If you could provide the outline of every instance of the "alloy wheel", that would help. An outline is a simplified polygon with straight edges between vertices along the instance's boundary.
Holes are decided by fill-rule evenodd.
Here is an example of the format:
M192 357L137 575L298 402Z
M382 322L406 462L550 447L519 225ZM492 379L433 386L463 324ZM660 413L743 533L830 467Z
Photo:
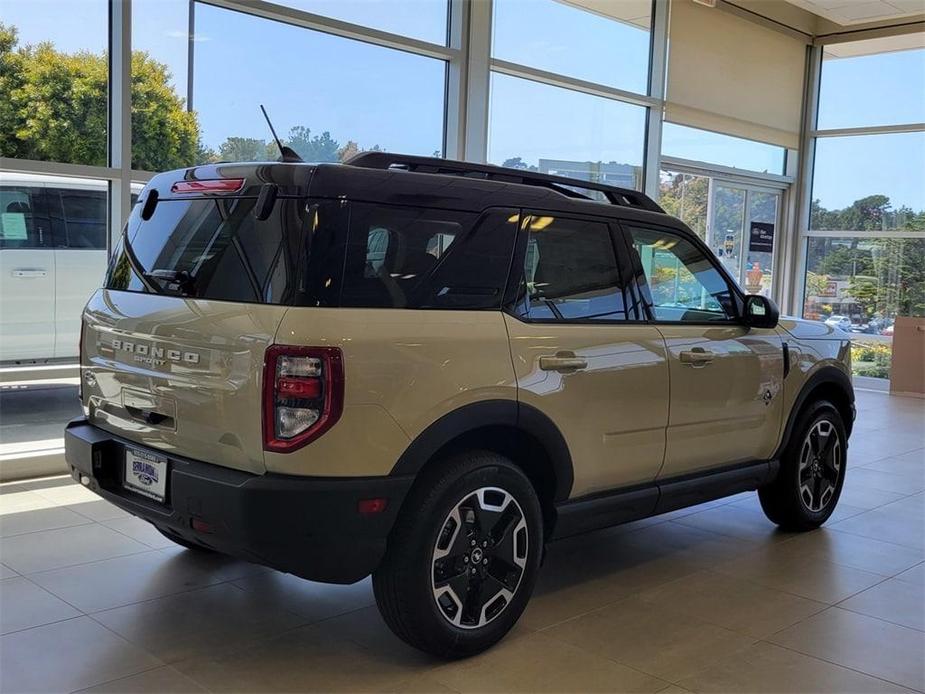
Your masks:
M497 618L512 601L524 574L529 548L528 528L522 508L513 495L498 487L484 487L467 494L455 504L442 523L433 551L431 580L434 599L441 614L454 626L466 629L479 628Z
M801 448L798 473L799 479L801 500L808 510L815 513L822 511L834 497L842 466L843 450L837 429L831 421L823 419L815 423L808 433Z

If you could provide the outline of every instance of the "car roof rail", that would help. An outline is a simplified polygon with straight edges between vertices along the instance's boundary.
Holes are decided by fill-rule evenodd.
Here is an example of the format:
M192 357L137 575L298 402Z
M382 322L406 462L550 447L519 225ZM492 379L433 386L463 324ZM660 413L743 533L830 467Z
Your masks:
M350 166L375 169L395 169L415 172L456 175L545 187L570 197L591 200L596 199L574 190L575 188L603 193L610 204L636 208L663 213L663 209L647 195L638 191L595 182L555 175L504 167L431 157L396 154L378 151L371 151L355 155L344 163Z

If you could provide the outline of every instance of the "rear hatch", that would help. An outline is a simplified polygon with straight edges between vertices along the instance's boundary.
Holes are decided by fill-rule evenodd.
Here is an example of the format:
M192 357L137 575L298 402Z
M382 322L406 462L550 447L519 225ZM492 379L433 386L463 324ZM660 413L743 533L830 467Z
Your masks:
M216 165L158 175L144 190L116 247L103 288L92 297L85 311L82 344L82 397L92 423L129 441L195 459L257 473L264 472L261 409L264 356L289 305L304 304L305 279L299 274L309 250L306 235L312 212L305 204L312 167L303 164Z

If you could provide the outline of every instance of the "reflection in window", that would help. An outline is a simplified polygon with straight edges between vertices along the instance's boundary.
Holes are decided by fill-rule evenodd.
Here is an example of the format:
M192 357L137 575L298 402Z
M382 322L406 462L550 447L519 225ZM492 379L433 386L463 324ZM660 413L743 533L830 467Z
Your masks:
M316 14L347 22L443 45L447 42L448 0L277 0L277 4L288 6Z
M664 321L705 322L730 319L734 314L729 287L723 277L700 250L688 241L673 233L646 229L630 228L632 242L641 264L650 295L648 299L656 320Z
M264 103L281 138L307 161L343 161L361 150L378 149L425 155L441 155L443 138L445 62L209 6L199 3L196 8L196 36L210 39L195 43L194 104L199 115L205 156L225 161L275 161L279 155L258 106Z
M620 273L609 230L607 224L533 215L526 221L529 235L525 258L523 297L517 307L518 315L533 320L597 320L620 321L628 319L627 307L631 304Z
M491 92L488 158L491 163L640 190L645 132L646 108L495 73L491 76Z
M779 175L785 173L786 149L778 146L666 122L663 126L662 141L662 155L666 156Z
M651 2L584 2L577 0L568 3L551 0L494 0L492 57L642 94L647 92L651 15Z
M925 132L913 132L845 137L817 138L812 195L811 229L845 231L925 230L925 168L921 165L925 158Z

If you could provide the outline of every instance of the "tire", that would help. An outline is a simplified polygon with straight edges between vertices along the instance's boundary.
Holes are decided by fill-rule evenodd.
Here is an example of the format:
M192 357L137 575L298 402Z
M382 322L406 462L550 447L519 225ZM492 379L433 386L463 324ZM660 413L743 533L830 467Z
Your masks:
M539 500L528 478L506 458L491 452L475 451L456 456L423 472L409 494L396 521L383 562L373 575L373 589L379 609L390 630L409 645L442 658L459 658L477 654L499 641L519 619L534 588L543 549L543 524Z
M175 543L183 547L194 551L206 553L215 553L215 550L200 544L189 541L169 531L167 531L155 526L156 529L165 537Z
M846 468L847 436L842 418L836 407L829 401L821 400L810 404L799 416L780 461L779 475L774 482L758 490L759 499L766 516L784 530L805 531L817 528L827 520L835 509L843 487Z

